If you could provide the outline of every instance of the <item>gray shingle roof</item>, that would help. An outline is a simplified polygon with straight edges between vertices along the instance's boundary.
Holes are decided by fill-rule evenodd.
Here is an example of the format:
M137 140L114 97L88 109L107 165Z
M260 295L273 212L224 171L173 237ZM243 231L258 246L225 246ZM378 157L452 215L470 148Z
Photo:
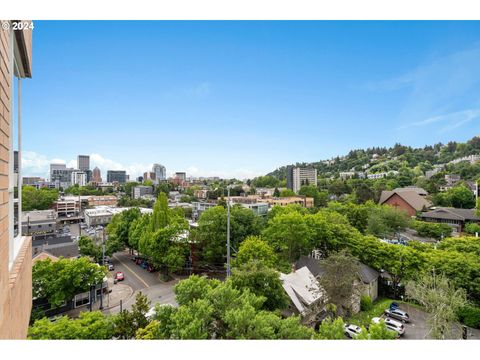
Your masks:
M465 220L476 221L480 221L480 217L476 215L476 209L464 209L445 207L440 207L431 211L423 213L420 216L423 218L439 219L456 220L467 221Z
M318 260L311 257L305 256L301 256L299 260L295 264L295 268L298 269L306 266L315 277L323 274L324 270L321 264L323 260ZM360 268L359 275L362 281L367 284L372 282L379 278L379 272L372 268L367 265L360 262Z

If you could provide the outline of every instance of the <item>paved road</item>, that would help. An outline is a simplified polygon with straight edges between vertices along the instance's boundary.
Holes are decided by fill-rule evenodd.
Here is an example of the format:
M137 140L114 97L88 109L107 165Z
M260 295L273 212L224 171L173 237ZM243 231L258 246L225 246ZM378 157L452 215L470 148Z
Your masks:
M122 283L130 286L133 291L132 297L123 303L123 309L129 309L134 302L136 294L140 291L147 296L153 305L158 302L166 304L177 305L172 287L181 279L176 279L166 283L160 281L158 272L151 273L137 265L131 260L131 255L129 255L127 251L117 253L112 256L111 261L115 268L114 272L121 271L125 274L125 279ZM110 313L116 313L120 311L120 307L118 306L107 311Z
M408 313L410 317L411 321L405 324L405 334L400 338L407 340L416 340L431 339L431 337L427 335L428 331L427 324L427 313L415 307L411 306L407 304L403 304L399 307ZM476 329L468 328L469 339L480 339L480 330ZM462 330L460 326L455 325L453 331L454 335L450 338L456 340L461 338Z

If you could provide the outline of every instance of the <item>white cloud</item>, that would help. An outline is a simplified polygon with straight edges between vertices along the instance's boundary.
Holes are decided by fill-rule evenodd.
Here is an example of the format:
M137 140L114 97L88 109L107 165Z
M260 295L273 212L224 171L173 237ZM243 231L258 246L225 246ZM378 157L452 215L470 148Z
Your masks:
M445 125L439 129L442 132L447 132L459 127L475 119L480 117L480 109L470 109L466 110L449 113L442 115L428 118L424 120L404 125L396 129L399 130L414 127L419 127L429 125L435 123L442 123Z
M60 159L54 159L50 160L45 156L32 151L23 151L21 160L22 172L24 176L35 176L46 177L49 172L49 166L51 162L60 163L65 163L65 161Z
M447 127L437 129L441 132L457 128L477 117L476 110L458 110L473 107L478 107L478 87L480 83L480 68L477 63L480 56L480 43L476 43L471 46L462 50L444 55L432 54L429 59L410 71L393 78L378 82L366 84L366 88L373 91L394 91L400 89L406 91L406 100L399 112L399 121L404 124L399 129L438 123L448 123ZM424 118L425 120L410 123L412 119ZM431 116L438 113L446 115L436 116Z
M22 172L23 176L39 176L48 179L50 166L51 163L63 163L70 167L76 168L77 163L76 159L71 159L66 161L62 159L49 159L44 155L31 151L24 151L22 155ZM90 167L92 170L96 167L100 168L103 180L106 181L107 170L125 170L132 180L139 176L142 176L144 172L151 170L153 164L136 163L124 164L104 157L96 153L90 154ZM263 175L262 172L242 168L232 169L225 168L221 169L208 170L202 169L197 166L191 165L186 168L187 177L191 176L196 177L210 177L217 176L223 178L230 178L245 179ZM173 175L173 172L169 174Z

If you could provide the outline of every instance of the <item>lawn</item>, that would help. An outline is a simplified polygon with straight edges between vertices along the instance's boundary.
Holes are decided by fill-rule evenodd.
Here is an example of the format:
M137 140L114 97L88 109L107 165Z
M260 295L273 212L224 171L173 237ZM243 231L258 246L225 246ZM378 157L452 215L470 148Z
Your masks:
M362 311L346 319L346 323L351 323L360 326L366 326L370 324L373 317L378 317L382 315L385 309L387 309L393 300L388 298L378 298L374 303L372 309L366 311ZM395 301L399 303L401 301Z

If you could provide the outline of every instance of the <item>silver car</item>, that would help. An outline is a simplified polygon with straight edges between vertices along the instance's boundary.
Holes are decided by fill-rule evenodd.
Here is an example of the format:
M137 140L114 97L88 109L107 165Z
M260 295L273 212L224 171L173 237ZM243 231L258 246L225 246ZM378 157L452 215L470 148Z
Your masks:
M391 317L399 320L405 323L410 321L408 313L405 312L405 311L398 309L386 309L384 312L387 317Z

